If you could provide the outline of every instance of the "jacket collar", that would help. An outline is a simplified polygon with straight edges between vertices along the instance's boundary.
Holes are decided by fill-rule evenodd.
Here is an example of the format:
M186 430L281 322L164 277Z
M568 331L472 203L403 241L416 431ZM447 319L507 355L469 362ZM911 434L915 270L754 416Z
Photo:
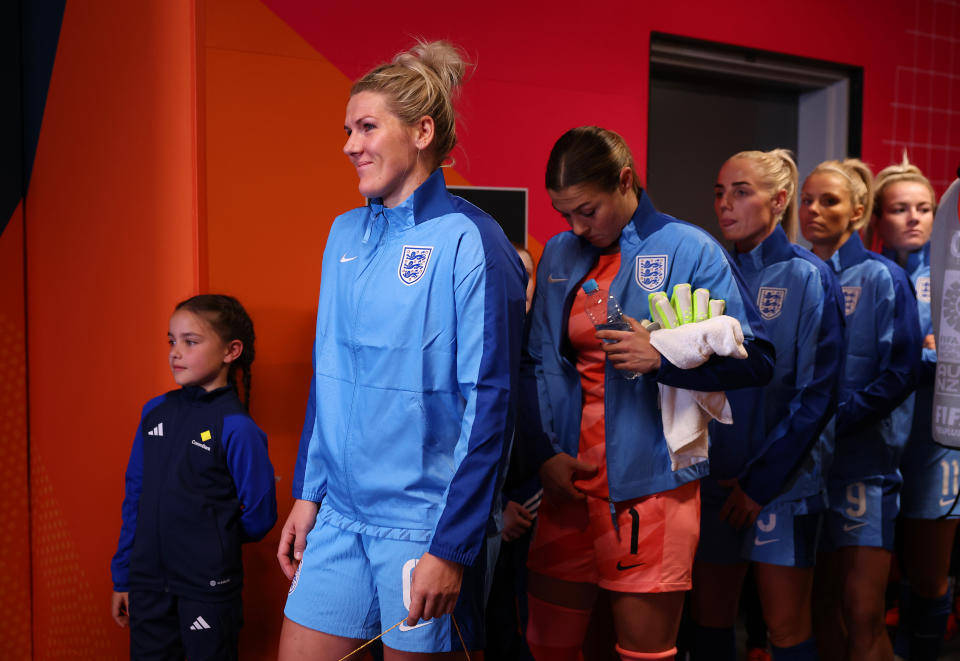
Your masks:
M734 258L743 271L759 271L767 265L787 260L793 256L791 244L781 226L777 225L772 233L757 246L746 253L734 252Z
M623 237L629 240L635 238L641 241L646 239L652 234L666 225L668 219L655 209L645 190L641 189L638 199L638 205L630 221L624 229Z
M915 273L919 268L930 265L930 251L931 243L928 241L923 247L908 254L907 262L904 266L905 270L911 274ZM885 247L882 252L883 255L898 264L898 257L896 250Z
M831 265L835 272L839 273L846 269L867 259L868 255L858 232L854 231L850 238L832 255L828 262Z
M185 399L194 402L203 402L212 401L220 397L225 394L234 390L233 385L227 385L207 392L202 386L188 386L180 388Z
M369 200L370 210L374 216L383 215L392 229L405 229L437 217L448 214L454 211L450 195L447 191L442 169L438 168L405 200L395 207L389 208L385 207L381 198L377 198Z

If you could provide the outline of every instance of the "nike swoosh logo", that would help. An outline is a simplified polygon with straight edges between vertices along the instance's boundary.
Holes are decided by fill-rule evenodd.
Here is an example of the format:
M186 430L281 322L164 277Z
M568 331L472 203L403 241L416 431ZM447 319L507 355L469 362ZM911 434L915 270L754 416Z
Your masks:
M402 624L398 627L401 632L406 632L422 627L432 624L433 622L431 619L430 621L422 622L417 624L413 626L409 626L405 624Z
M954 498L944 499L945 498L940 498L939 502L941 507L945 507L954 504L955 500Z
M569 278L556 278L551 274L549 275L548 276L548 282L553 283L569 281Z
M844 532L848 532L866 525L866 522L856 524L852 525L848 524L844 524L843 529Z
M760 539L755 537L755 541L754 542L755 546L761 546L780 541L779 539L764 540L760 540Z
M643 562L627 565L623 565L619 560L616 566L617 570L622 571L641 566L646 564Z
M348 253L344 253L342 257L341 255L340 262L342 263L349 262L354 260L358 258L358 256L349 257L348 259L347 254Z

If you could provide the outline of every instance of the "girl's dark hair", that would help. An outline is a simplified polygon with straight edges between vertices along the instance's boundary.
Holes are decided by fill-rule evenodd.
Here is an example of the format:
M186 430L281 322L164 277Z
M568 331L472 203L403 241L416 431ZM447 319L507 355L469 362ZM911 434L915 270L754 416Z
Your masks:
M629 167L633 172L633 190L639 197L641 188L631 151L621 136L615 132L594 126L584 126L569 130L559 138L551 150L546 169L545 183L547 189L559 191L570 186L590 183L597 186L601 191L612 192L617 188L622 168Z
M240 302L231 296L218 294L201 294L182 301L176 305L175 310L185 309L205 318L220 338L227 343L236 340L242 341L243 347L240 356L230 364L227 381L239 389L237 381L238 371L242 370L242 386L245 406L249 411L251 383L251 367L255 357L255 336L253 322Z

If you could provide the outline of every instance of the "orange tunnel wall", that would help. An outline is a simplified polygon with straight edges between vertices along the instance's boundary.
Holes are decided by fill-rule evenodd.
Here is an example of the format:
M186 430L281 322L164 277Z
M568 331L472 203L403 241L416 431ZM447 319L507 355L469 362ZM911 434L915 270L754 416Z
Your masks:
M36 659L123 657L128 636L109 619L109 561L117 540L124 470L140 408L147 399L173 386L165 361L165 325L174 302L203 289L233 293L247 305L257 326L257 360L253 372L253 416L267 432L278 481L280 522L267 539L246 549L246 622L241 645L246 659L270 658L275 650L286 586L274 557L280 527L289 508L291 480L310 373L309 359L323 245L333 216L361 202L352 170L341 151L343 110L352 77L410 44L410 35L451 38L479 62L464 90L456 164L446 172L448 183L529 187L532 252L563 226L542 190L542 169L552 141L566 128L591 122L622 131L645 173L649 33L660 31L864 66L863 156L878 168L897 158L904 143L942 191L960 157L960 115L950 113L935 83L960 56L956 41L921 37L960 20L956 3L877 1L867 17L836 3L749 2L734 15L717 3L607 3L605 15L582 16L582 3L551 3L548 12L524 3L493 2L477 15L473 5L441 5L416 14L401 3L377 3L360 14L348 3L308 3L291 0L202 0L86 3L68 0L32 178L24 205L0 236L0 321L26 305L27 371L11 397L25 403L29 394L33 653ZM21 415L18 436L4 432L2 451L26 461L26 420ZM15 269L17 228L25 232L26 280L6 279ZM6 497L25 522L27 502Z
M34 659L123 658L127 638L109 618L110 592L109 561L117 541L125 465L143 402L172 386L165 362L166 323L172 304L196 290L196 117L195 10L190 2L67 2L31 182L26 198L26 275L29 378Z

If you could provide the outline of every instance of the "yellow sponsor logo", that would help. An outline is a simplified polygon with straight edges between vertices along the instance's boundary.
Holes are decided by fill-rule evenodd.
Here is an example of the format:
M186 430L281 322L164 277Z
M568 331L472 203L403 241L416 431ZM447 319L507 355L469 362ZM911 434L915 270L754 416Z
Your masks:
M201 431L200 438L202 442L206 442L211 440L212 436L211 432L208 430L206 430L202 432Z

